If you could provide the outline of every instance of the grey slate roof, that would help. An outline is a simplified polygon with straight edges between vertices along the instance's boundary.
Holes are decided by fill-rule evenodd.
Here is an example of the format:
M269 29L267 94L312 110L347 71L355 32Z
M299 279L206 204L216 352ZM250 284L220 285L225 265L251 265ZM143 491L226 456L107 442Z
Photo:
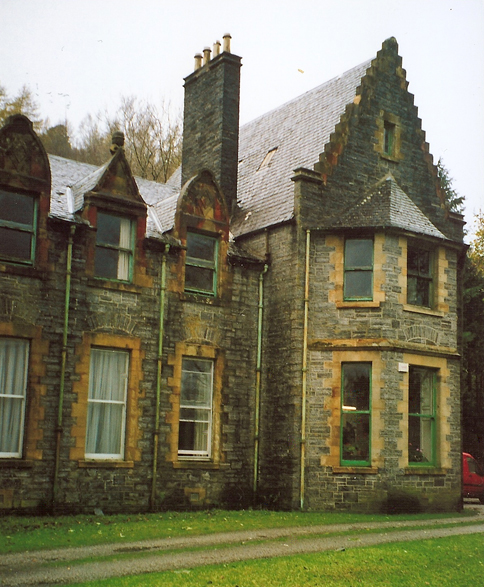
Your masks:
M294 186L291 180L295 169L302 167L312 169L317 162L347 106L353 102L357 89L371 64L369 60L241 127L240 134L238 181L238 208L231 225L231 232L235 237L291 220L294 216ZM388 177L349 211L335 219L329 219L330 224L316 228L341 228L394 227L438 238L445 238L400 188L392 177ZM77 221L71 210L81 210L83 194L97 183L106 166L99 167L49 155L52 172L52 190L51 215L68 220ZM167 233L173 228L177 204L181 188L181 169L178 169L165 185L135 177L141 195L148 207L147 237L167 240ZM72 188L73 199L69 213L68 186ZM270 162L265 156L273 150Z
M327 226L322 228L332 229L393 228L410 231L415 233L440 239L446 239L445 235L439 230L434 225L420 210L399 186L391 174L388 174L377 186L361 199L356 205L352 205L350 209L336 218L328 218Z
M313 168L341 117L347 105L353 102L357 88L371 63L369 60L274 110L241 127L240 134L238 181L238 203L240 210L233 223L232 230L236 236L292 219L294 212L294 187L291 178L298 167ZM277 148L268 166L260 168L266 153Z

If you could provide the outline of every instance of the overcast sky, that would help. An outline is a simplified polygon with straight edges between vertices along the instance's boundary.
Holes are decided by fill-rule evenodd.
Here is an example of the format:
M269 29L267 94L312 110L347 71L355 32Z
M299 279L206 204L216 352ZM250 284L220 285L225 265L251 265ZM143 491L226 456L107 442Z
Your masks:
M396 37L409 83L435 162L442 157L458 192L466 197L466 220L470 224L475 213L484 209L484 107L484 0L210 0L0 0L0 20L2 27L0 38L0 84L13 96L25 83L32 89L39 104L42 117L48 117L52 125L68 119L76 129L84 116L106 109L114 112L122 96L132 95L155 102L170 100L174 109L181 111L183 100L183 78L193 71L193 56L228 33L232 35L232 52L242 57L241 123L247 122L312 88L375 56L386 38Z

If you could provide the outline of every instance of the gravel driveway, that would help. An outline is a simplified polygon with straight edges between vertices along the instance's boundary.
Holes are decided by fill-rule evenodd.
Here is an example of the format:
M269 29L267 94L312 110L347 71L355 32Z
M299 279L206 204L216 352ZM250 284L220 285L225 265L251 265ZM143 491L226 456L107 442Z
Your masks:
M24 585L58 585L96 580L111 577L191 568L204 565L230 563L242 560L268 558L297 554L347 549L393 542L427 539L466 534L484 533L484 507L476 504L467 504L466 508L475 509L478 517L419 521L347 524L289 528L276 528L254 531L241 531L208 535L77 548L71 548L6 555L0 559L0 584L12 587ZM133 558L71 565L71 561L82 559L91 559L133 552ZM177 550L191 548L201 549L194 552L176 552ZM343 536L327 536L337 532L351 532ZM54 568L48 565L54 562L65 563ZM139 552L152 553L136 558ZM381 530L368 534L366 530ZM436 528L442 524L446 524L446 528Z

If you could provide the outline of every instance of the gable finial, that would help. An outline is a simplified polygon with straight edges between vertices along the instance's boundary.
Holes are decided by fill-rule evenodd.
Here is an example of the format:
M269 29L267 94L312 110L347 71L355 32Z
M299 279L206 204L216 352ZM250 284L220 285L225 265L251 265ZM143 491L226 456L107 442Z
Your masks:
M111 154L115 155L114 154L119 148L123 148L125 140L124 133L121 131L115 131L112 136L112 143L110 149Z

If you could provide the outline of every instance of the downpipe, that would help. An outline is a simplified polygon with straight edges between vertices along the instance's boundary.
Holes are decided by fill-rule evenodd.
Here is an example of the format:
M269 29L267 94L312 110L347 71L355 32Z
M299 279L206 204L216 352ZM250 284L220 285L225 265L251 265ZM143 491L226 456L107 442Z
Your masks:
M157 358L156 398L154 439L152 473L152 483L150 499L150 508L154 511L156 504L156 490L157 478L159 441L160 433L160 417L161 387L162 371L163 367L162 360L163 349L164 327L165 304L166 292L166 278L167 256L171 247L166 244L162 259L159 308L159 334Z
M62 345L62 352L60 382L58 410L56 428L55 463L54 470L53 489L52 504L54 508L57 502L59 483L60 454L63 431L63 411L66 369L67 355L68 324L69 320L69 312L71 289L72 261L73 242L76 226L71 224L67 249L66 272L65 297L64 308L64 319Z
M260 436L260 413L261 391L261 373L262 351L262 339L263 317L264 304L263 289L264 276L268 270L268 265L264 265L263 271L259 274L258 297L258 316L257 339L256 379L255 395L254 452L253 487L253 495L254 503L257 499L259 478L259 458Z
M300 473L300 509L304 510L305 484L305 471L306 449L306 411L307 389L307 360L308 354L307 350L308 342L308 327L309 305L309 275L310 253L310 230L306 230L305 273L304 302L303 342L302 375L301 421L301 430L300 453L301 468Z

